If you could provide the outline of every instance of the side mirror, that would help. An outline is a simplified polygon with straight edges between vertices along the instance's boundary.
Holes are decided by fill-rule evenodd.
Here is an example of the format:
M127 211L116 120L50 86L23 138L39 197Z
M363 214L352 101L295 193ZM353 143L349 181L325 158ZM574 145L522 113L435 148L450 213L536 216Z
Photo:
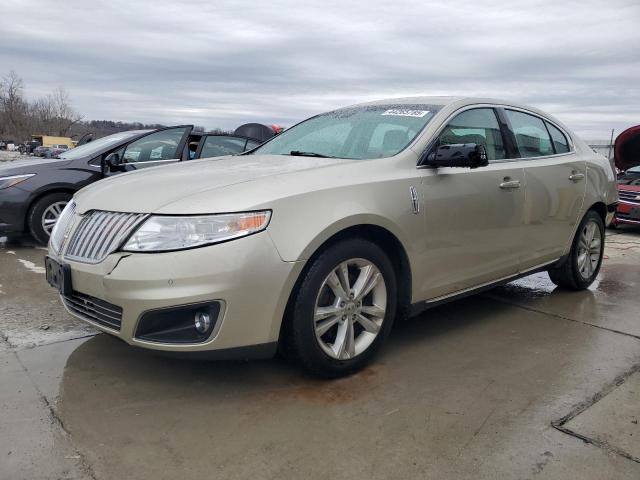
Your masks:
M482 144L469 143L464 144L451 144L438 146L428 154L426 164L437 167L464 167L475 168L488 165L488 160L485 148Z
M104 165L108 168L110 172L117 172L122 170L121 166L122 162L119 153L110 153L104 160Z

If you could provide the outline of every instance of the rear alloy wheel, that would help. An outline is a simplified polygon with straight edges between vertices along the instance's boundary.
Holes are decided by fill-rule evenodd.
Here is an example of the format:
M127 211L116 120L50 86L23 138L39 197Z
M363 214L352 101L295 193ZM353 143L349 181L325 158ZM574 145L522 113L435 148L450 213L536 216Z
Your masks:
M62 211L72 197L69 193L54 193L45 196L36 201L29 211L28 224L30 232L36 241L42 244L48 243L49 238L54 227Z
M370 360L386 337L392 325L396 306L396 279L391 263L381 248L368 241L354 238L342 241L331 246L315 259L306 273L294 298L290 315L286 320L283 340L286 346L308 371L321 376L334 377L349 374L361 368Z
M563 264L559 267L549 270L549 275L552 281L560 287L575 290L580 290L588 288L598 275L601 265L604 248L604 224L602 218L595 211L589 211L583 219L576 233L569 256Z

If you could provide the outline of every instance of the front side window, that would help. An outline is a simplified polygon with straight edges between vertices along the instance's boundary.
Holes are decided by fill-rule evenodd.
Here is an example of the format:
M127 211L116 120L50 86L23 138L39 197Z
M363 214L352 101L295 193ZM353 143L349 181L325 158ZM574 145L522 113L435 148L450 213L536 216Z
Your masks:
M510 110L505 110L505 113L511 125L519 152L521 157L526 158L553 155L554 151L549 134L542 119L535 116L518 111Z
M162 130L148 135L129 144L124 151L123 158L126 163L137 163L141 162L180 159L182 153L177 151L181 141L186 131L185 127Z
M309 154L320 156L359 160L389 157L397 154L408 146L442 107L437 105L417 104L413 105L374 105L346 108L319 115L290 128L258 148L252 153L284 155Z
M206 137L200 154L200 158L218 157L219 156L234 155L242 152L245 150L246 140L245 138L220 135L212 135Z
M548 122L545 122L552 139L554 148L556 154L566 153L570 150L568 141L565 135L557 128Z
M487 155L489 161L501 160L506 158L505 148L499 125L494 110L490 108L478 108L465 111L455 116L439 135L436 144L438 146L456 144L468 144L472 143L481 145L485 148Z

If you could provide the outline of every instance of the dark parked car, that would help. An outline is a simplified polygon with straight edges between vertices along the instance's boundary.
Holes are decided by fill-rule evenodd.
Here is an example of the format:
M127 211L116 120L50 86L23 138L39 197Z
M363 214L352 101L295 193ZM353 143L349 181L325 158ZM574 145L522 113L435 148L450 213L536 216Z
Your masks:
M193 159L235 154L254 148L265 140L236 135L211 134L192 132L193 127L188 125L152 130L125 131L101 138L61 153L57 159L27 159L0 164L0 236L29 233L39 242L46 243L53 228L62 210L77 190L104 177L141 168L168 164Z
M52 147L40 146L36 146L33 151L33 155L39 157L45 157L47 153L50 149Z

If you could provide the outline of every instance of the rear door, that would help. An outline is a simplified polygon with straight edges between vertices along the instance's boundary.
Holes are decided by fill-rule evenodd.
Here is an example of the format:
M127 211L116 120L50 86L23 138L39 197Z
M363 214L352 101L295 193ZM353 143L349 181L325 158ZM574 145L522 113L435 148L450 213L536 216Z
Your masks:
M568 135L551 122L533 113L505 107L501 112L513 134L524 171L526 185L523 228L525 247L522 252L521 269L525 270L558 259L563 253L575 231L584 199L586 184L586 162L575 151Z
M229 155L235 155L241 153L250 148L254 148L256 146L254 142L244 137L231 135L207 135L201 143L196 153L196 158L207 158L224 156Z
M193 127L189 125L185 126L170 127L152 132L128 144L115 152L119 154L122 161L120 171L131 171L147 167L157 166L179 162L185 157L185 147L190 133ZM107 174L112 174L115 172L107 172Z
M510 160L512 147L506 140L493 107L473 107L455 115L443 128L436 138L433 148L437 145L472 143L484 145L490 165L474 169L466 168L448 168L428 169L423 179L423 189L425 209L425 270L429 272L425 277L421 294L433 300L514 275L518 272L523 245L522 225L524 202L524 172L520 162Z

